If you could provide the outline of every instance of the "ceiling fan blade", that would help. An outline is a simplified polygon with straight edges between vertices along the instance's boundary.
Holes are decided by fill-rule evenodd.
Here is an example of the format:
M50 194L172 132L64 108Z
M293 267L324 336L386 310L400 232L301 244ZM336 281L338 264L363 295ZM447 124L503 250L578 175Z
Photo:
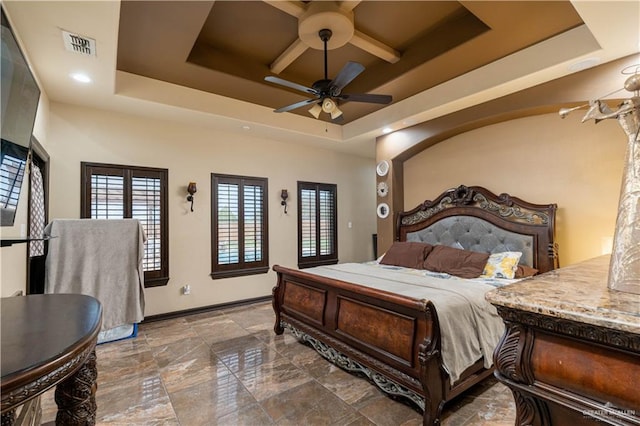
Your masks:
M277 84L307 93L316 95L319 93L315 89L308 87L292 82L273 76L266 76L265 79L266 81Z
M364 71L365 67L359 63L355 62L349 61L343 67L335 78L330 85L332 89L332 95L336 96L341 93L339 92L346 86L354 79L363 71Z
M307 99L287 106L276 109L274 112L285 112L293 110L319 101L316 97L311 99Z
M341 94L338 98L345 101L362 102L372 103L387 104L392 101L392 95L368 94Z

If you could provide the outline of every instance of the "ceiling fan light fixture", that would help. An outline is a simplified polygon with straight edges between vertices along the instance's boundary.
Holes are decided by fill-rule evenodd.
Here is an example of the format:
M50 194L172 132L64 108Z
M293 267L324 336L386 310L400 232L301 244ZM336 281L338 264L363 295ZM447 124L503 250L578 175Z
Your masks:
M337 107L335 103L332 99L328 98L325 98L322 102L322 110L327 113L330 113L334 111Z
M317 119L318 119L321 112L322 112L322 108L319 103L315 103L309 110L309 113Z
M339 117L343 114L341 110L339 110L337 106L336 106L330 114L331 115L331 119L334 120Z

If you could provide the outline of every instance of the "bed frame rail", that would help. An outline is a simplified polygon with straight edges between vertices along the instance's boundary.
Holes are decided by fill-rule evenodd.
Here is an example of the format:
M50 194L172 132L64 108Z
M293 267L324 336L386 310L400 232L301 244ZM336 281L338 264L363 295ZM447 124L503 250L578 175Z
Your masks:
M273 306L276 316L274 332L281 335L287 328L300 340L310 345L324 357L345 370L362 374L390 396L410 401L423 411L425 424L437 424L444 403L451 391L446 372L441 368L440 339L438 322L435 308L431 302L399 296L388 292L367 288L340 281L332 280L276 265L274 269L278 276L277 284L273 289Z

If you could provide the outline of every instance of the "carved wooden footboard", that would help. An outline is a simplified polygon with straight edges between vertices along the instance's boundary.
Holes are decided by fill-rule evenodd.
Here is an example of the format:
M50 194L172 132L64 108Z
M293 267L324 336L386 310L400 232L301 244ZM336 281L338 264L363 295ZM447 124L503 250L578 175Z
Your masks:
M390 396L405 398L424 411L424 424L438 424L444 403L479 381L491 374L492 370L485 370L480 362L470 368L453 388L449 385L449 378L442 366L440 351L440 333L435 308L431 302L401 296L278 266L273 266L278 275L277 285L273 289L273 306L276 314L275 333L281 335L286 327L301 340L311 345L323 356L344 369L364 375Z

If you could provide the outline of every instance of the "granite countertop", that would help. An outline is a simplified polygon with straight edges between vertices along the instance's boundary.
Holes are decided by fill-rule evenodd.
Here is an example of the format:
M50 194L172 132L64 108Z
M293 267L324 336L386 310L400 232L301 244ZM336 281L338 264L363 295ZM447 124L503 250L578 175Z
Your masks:
M492 304L574 321L640 334L640 295L631 293L610 290L607 286L607 279L610 257L607 255L559 269L488 292L485 298Z

